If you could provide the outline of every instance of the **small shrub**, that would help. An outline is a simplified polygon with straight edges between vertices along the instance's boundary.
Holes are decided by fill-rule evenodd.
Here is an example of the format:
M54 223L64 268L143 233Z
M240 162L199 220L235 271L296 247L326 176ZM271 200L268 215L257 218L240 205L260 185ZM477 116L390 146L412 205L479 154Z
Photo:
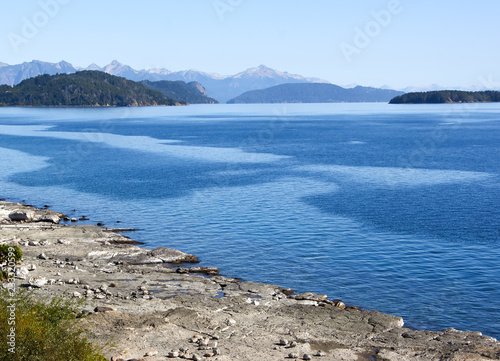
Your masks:
M54 298L48 303L38 300L25 291L19 290L14 301L10 300L8 293L4 291L0 292L0 360L9 361L105 361L106 359L100 350L88 341L83 332L77 325L75 309L79 303L75 301L61 297ZM15 327L15 353L8 351L11 346L7 342L11 327ZM15 326L12 325L11 312L8 306L15 304Z
M15 245L16 246L4 245L0 245L0 264L4 263L8 260L9 256L9 252L13 254L16 261L17 263L21 260L23 255L21 250L19 246Z
M19 246L0 245L0 282L5 280L8 276L7 272L2 265L8 264L11 258L14 258L16 264L22 259L22 252Z

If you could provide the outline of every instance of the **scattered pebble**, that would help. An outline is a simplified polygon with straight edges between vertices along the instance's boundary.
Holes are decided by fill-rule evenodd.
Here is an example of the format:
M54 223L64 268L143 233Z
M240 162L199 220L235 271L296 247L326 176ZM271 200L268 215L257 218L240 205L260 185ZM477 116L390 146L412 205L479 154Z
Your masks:
M286 346L288 345L288 341L285 339L280 339L278 343L278 345L282 346Z
M287 288L283 290L283 293L287 296L289 296L293 294L294 293L296 292L290 288Z
M342 309L345 309L346 307L345 303L340 300L336 299L337 300L333 300L334 306Z
M15 273L16 277L25 279L29 272L28 268L24 267L17 267Z

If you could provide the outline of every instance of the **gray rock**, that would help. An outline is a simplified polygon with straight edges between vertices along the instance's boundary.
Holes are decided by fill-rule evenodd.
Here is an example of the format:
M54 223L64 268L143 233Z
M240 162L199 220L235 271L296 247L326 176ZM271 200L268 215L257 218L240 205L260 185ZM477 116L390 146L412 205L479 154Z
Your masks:
M47 260L49 258L43 253L42 253L36 258L43 260Z
M309 300L298 300L297 303L301 305L312 306L318 306L318 302L317 301Z
M290 288L287 288L283 290L283 293L287 296L289 296L295 293L295 291Z
M151 256L161 259L165 263L198 263L199 261L197 257L193 255L188 254L178 250L163 247L159 247L151 251Z
M189 273L197 273L211 275L218 275L219 273L219 269L215 267L190 267L186 268L179 268L175 271L178 273L184 274Z
M278 343L278 345L283 346L287 346L288 344L288 340L284 339L280 339Z
M10 213L9 215L9 219L16 222L21 221L31 221L35 215L35 211L33 210L28 209L26 210L16 210Z
M36 212L36 213L32 219L34 222L47 222L55 224L59 224L63 216L62 214L58 213L48 210L42 210L38 212Z
M28 268L24 267L17 267L15 271L15 276L19 278L25 279L29 273L29 272Z
M344 309L346 308L346 306L344 302L338 299L334 300L333 299L333 304L334 306L339 308Z
M177 351L172 351L168 353L167 356L169 358L178 358L179 356L179 352Z
M29 280L29 284L34 287L39 288L41 288L48 283L48 280L44 277L37 277L33 278L30 278Z
M327 295L323 294L316 294L312 292L301 293L303 294L293 295L289 297L298 300L304 300L320 302L324 301L327 299Z

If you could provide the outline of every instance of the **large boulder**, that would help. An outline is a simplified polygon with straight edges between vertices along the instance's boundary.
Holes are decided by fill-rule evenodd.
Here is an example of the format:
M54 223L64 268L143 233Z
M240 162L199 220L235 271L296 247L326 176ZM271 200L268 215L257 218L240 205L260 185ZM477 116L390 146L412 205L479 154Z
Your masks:
M35 215L35 211L31 209L19 209L11 212L8 216L10 220L16 222L23 221L28 222L32 221Z

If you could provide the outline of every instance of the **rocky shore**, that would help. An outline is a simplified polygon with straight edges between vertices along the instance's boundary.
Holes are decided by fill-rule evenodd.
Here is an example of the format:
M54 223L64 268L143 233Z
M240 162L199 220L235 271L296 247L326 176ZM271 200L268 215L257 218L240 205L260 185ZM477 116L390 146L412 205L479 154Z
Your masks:
M61 225L64 214L0 200L0 244L19 245L25 255L16 273L16 287L30 287L36 295L47 297L64 294L85 300L80 321L88 331L92 341L103 345L110 342L115 346L107 351L110 360L205 360L209 361L260 360L385 360L500 360L500 342L481 333L449 329L442 332L416 331L404 327L403 318L347 306L342 301L330 299L325 295L311 293L297 294L289 289L274 285L240 281L220 275L215 267L196 267L197 257L177 250L162 248L150 250L139 247L136 242L112 229L86 225Z

